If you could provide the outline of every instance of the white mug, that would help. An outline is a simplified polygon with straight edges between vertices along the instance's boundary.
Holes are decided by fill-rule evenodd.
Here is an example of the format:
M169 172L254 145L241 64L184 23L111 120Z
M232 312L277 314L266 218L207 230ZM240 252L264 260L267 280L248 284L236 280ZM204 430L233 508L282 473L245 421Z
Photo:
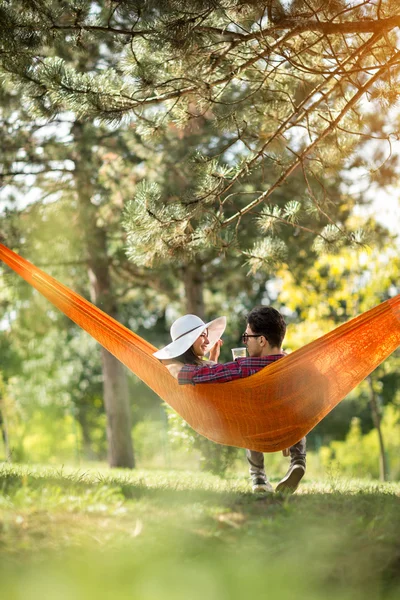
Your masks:
M247 348L245 347L240 347L238 348L233 348L232 351L233 360L235 360L238 358L247 356Z

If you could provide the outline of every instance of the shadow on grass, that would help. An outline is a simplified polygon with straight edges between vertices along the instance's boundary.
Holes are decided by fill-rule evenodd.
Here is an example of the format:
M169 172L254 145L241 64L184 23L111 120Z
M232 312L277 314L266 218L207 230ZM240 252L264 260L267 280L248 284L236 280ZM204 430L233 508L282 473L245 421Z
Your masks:
M41 490L46 487L53 487L66 493L75 493L94 492L100 488L108 488L128 500L150 499L176 503L203 502L229 506L235 505L239 507L257 507L261 511L268 505L283 505L287 511L289 506L295 506L299 512L312 510L313 514L327 514L327 512L344 510L355 514L372 516L392 504L399 506L399 495L393 490L375 485L365 485L361 488L347 483L341 486L333 485L330 491L320 491L311 484L300 486L300 492L293 495L275 494L253 494L248 488L219 480L223 483L218 486L218 478L214 478L213 484L204 483L204 477L197 481L195 474L189 481L176 472L174 478L163 479L149 471L147 475L132 481L132 477L119 473L117 475L92 472L65 472L62 468L54 470L38 469L31 470L27 467L13 467L9 465L2 469L0 464L0 493L11 495L20 489Z
M112 488L115 493L120 494L127 500L131 500L147 498L186 503L191 501L214 502L237 502L238 496L251 497L250 493L227 488L215 489L205 488L201 483L180 481L178 473L176 477L178 481L159 481L159 477L153 476L150 471L148 478L142 477L133 482L129 476L120 475L116 476L91 473L89 478L86 472L65 473L62 469L50 473L8 468L7 470L0 470L0 492L11 496L20 489L41 490L46 487L54 487L66 493L81 493L95 491L102 487Z

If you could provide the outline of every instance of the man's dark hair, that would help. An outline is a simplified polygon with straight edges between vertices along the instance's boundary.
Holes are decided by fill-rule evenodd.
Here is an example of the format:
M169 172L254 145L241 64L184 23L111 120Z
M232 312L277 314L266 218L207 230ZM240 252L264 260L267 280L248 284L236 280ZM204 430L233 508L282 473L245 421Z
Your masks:
M281 347L286 331L286 324L282 316L278 310L268 306L257 306L251 310L247 318L247 322L254 334L262 334L267 340L272 347Z

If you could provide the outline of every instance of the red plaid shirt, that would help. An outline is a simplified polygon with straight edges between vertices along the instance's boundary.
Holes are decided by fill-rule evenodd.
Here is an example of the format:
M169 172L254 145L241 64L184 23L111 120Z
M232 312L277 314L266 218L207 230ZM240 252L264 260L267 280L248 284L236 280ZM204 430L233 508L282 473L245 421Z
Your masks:
M236 359L235 361L222 364L211 364L206 366L185 364L179 373L178 378L178 382L182 385L189 384L212 383L217 382L221 383L247 377L256 373L268 365L285 356L284 352L279 354L260 357L245 357Z

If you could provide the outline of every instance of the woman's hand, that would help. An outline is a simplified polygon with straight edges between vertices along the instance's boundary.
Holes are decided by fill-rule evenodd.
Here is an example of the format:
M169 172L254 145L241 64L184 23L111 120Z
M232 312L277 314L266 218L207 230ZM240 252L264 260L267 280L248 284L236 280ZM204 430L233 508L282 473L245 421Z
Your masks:
M220 351L222 344L223 346L223 342L222 340L218 340L215 344L211 350L209 355L210 361L217 363L220 355Z

